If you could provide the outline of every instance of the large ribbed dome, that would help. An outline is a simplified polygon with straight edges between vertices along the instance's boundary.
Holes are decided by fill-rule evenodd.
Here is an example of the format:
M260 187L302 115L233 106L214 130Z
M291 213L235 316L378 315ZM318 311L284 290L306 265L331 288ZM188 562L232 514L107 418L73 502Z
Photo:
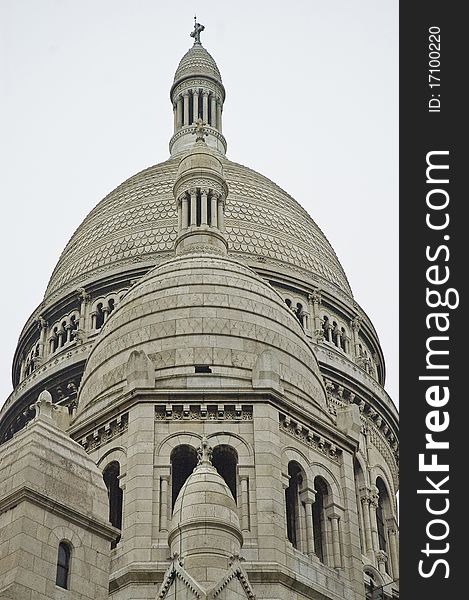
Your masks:
M81 286L114 268L130 268L140 264L156 264L159 257L172 253L177 235L177 214L172 190L180 159L172 159L146 169L130 178L113 191L95 207L75 232L62 254L47 287L46 298ZM351 292L346 276L333 249L320 229L307 213L292 197L266 177L248 168L223 158L223 167L229 190L226 212L226 235L230 253L252 260L266 261L276 267L283 267L295 272L300 272L300 278L309 275L321 286L340 290L350 296Z
M199 76L212 78L221 83L222 81L220 72L214 59L202 45L197 43L191 48L190 48L182 58L179 64L174 77L174 83L182 80L188 77L195 77Z

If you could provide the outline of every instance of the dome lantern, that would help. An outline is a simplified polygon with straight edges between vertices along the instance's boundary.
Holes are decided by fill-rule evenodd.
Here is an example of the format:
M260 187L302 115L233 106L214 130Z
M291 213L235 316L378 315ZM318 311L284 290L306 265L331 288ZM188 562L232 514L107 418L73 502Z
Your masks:
M178 215L178 236L175 244L176 254L183 254L194 251L199 252L209 251L223 254L227 253L227 243L224 233L224 225L225 203L228 192L228 187L223 172L223 166L217 154L207 144L204 139L208 134L206 125L199 117L195 127L196 140L190 152L184 156L180 162L173 189Z
M171 156L176 155L188 149L192 144L192 136L198 119L202 119L207 126L209 135L207 142L210 147L225 155L227 146L226 141L222 133L222 113L225 96L225 91L217 64L201 43L200 34L206 28L195 20L194 30L189 34L195 39L192 47L182 58L176 71L173 84L170 93L174 116L174 133L169 144Z

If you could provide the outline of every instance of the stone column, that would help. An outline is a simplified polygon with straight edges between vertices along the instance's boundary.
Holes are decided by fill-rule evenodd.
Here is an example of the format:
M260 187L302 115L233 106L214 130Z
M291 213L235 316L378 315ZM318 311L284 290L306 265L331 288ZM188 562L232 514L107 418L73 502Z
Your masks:
M207 225L208 223L207 214L208 216L208 189L202 189L201 192L201 224L203 225Z
M169 476L166 475L161 477L160 482L160 528L163 532L168 530L168 490Z
M109 316L109 308L108 306L104 306L102 307L103 315L103 325L105 324Z
M338 326L337 326L334 328L335 342L334 342L338 348L341 348L341 341L342 337L341 332Z
M176 119L177 125L177 129L180 129L182 126L182 97L178 96L176 103L177 104L177 108L176 113L177 111Z
M79 294L78 298L80 303L80 313L78 326L78 330L84 332L88 332L89 328L88 317L88 309L90 298L90 296L83 287L78 289Z
M387 528L389 543L389 550L391 565L392 575L394 580L399 579L399 561L398 554L397 531L397 525L396 521L393 517L387 520Z
M373 548L375 551L379 551L379 541L377 521L377 515L376 513L378 505L378 492L376 488L372 490L369 505L370 509L371 531L373 544Z
M224 230L224 207L223 202L221 196L219 196L218 199L218 228L222 233Z
M359 335L361 320L359 316L356 316L351 322L352 336L354 352L355 357L357 358L360 356L359 345Z
M47 323L44 318L40 317L38 318L39 340L39 356L44 357L47 352Z
M250 528L249 523L249 479L247 475L240 476L241 496L241 528L243 532L247 532Z
M204 123L208 124L208 100L209 92L205 91L202 92L202 96L203 104L202 103L203 111L203 119Z
M362 488L360 491L364 522L365 536L366 546L365 550L367 553L373 551L373 545L371 529L370 504L370 492L368 488Z
M196 122L198 118L199 106L199 90L197 89L198 90L193 90L193 122Z
M311 316L310 323L310 333L317 338L318 338L322 330L319 311L319 307L321 303L321 296L318 290L313 292L313 293L308 295L308 299L309 311Z
M191 226L196 225L197 221L197 216L196 214L197 210L196 191L195 187L190 189L191 209L191 213L190 224Z
M378 569L383 575L386 574L386 564L388 559L387 555L384 551L380 550L379 549L376 553L376 558L378 566Z
M212 193L211 198L211 226L216 228L218 224L218 218L217 199L217 195L216 193Z
M187 229L189 223L188 216L188 199L187 194L184 194L181 201L182 211L182 219L181 226L183 230Z
M66 338L65 343L69 343L71 340L71 326L72 325L68 324L65 326Z
M178 232L180 233L182 229L182 203L180 200L177 205L178 224Z
M61 326L61 330L60 328L57 335L58 340L57 347L60 348L62 347L64 343L65 331Z
M312 508L315 498L316 491L309 488L303 492L301 496L303 502L305 506L306 536L306 551L308 556L312 557L315 553L314 539L313 526L313 512Z
M183 122L184 126L190 125L189 124L189 92L185 91L183 94L184 107Z
M97 311L92 311L90 315L91 317L91 329L94 330L96 329L97 313Z
M217 98L217 128L220 133L222 133L222 103L220 98Z
M213 93L211 96L211 126L215 128L217 128L217 117L216 102L216 98Z
M342 566L340 546L339 521L340 518L338 514L334 513L328 516L331 523L332 548L333 550L333 566L336 568L341 568Z

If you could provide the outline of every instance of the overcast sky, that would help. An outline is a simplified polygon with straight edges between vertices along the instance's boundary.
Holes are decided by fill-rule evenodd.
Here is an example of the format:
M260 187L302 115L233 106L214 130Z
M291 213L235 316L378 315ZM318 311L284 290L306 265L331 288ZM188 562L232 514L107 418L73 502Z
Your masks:
M398 356L398 82L398 0L274 0L225 2L208 0L168 2L154 0L0 0L1 226L0 257L2 274L0 368L0 406L11 392L11 362L20 330L41 300L51 273L65 244L85 216L106 194L131 175L167 158L173 119L168 93L179 60L190 46L194 12L206 28L201 39L220 67L227 94L224 110L224 134L228 143L228 157L270 177L303 205L327 235L348 275L355 297L372 320L378 332L387 360L387 390L397 402Z

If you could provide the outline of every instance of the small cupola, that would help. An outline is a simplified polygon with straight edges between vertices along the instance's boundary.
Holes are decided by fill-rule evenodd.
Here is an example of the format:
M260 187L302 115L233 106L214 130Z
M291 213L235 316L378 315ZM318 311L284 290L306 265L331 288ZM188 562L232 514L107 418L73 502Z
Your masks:
M200 118L198 119L193 133L192 138L192 146L190 152L183 157L180 162L173 190L178 216L178 236L175 244L176 254L183 254L189 252L214 252L218 254L227 254L227 244L224 233L224 224L225 204L228 193L228 187L223 172L223 165L216 152L211 149L204 139L210 136L209 130Z
M212 149L225 155L227 146L226 141L222 133L222 114L225 97L225 90L217 64L201 43L201 33L206 28L195 20L194 29L190 35L195 39L192 47L182 58L176 71L170 95L174 116L174 132L169 144L171 157L187 150L193 143L193 134L198 120L202 119L205 124L210 135L207 143Z

